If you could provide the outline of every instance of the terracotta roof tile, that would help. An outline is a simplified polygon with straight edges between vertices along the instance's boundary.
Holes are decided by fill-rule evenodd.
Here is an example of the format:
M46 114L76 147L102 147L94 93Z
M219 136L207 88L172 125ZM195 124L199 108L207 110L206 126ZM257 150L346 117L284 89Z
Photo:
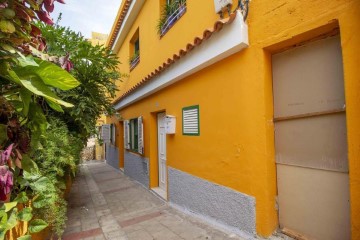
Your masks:
M224 25L232 23L236 17L237 13L236 11L231 14L228 18L222 19L215 22L212 28L206 29L203 32L202 37L198 36L194 38L193 43L188 43L185 49L183 48L179 50L178 54L173 54L172 58L168 58L165 62L145 77L137 84L127 91L114 102L115 103L119 102L122 99L127 96L140 87L141 87L156 76L160 74L170 66L183 57L189 52L211 37L213 34L222 30ZM129 3L132 0L128 0Z
M118 34L122 24L123 24L124 19L129 9L130 5L133 0L126 0L126 2L124 3L122 11L114 29L115 29L112 35L111 34L111 39L110 39L108 47L111 48L112 48L116 38Z

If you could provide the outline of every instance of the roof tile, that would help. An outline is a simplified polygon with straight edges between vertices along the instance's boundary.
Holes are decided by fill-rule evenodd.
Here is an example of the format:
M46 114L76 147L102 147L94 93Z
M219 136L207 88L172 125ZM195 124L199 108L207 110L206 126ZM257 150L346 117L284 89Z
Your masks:
M222 30L224 25L232 23L236 17L237 11L233 12L228 18L222 19L215 22L212 28L205 29L203 32L202 37L195 37L193 43L188 43L185 49L180 49L178 53L173 54L172 58L168 58L165 62L152 72L145 77L138 83L127 91L114 102L117 103L122 99L140 87L141 87L156 76L160 74L170 66L183 57L189 52L211 37L213 34ZM130 2L133 0L128 0L126 1Z

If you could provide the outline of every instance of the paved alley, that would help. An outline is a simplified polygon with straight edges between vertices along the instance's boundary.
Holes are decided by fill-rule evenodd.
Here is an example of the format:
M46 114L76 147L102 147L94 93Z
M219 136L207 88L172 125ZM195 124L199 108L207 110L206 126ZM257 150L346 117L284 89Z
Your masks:
M194 218L184 214L172 208L165 202L147 190L138 183L130 179L121 172L116 170L102 162L91 161L88 163L80 166L80 170L72 187L69 199L68 216L67 227L63 236L65 240L89 239L136 240L198 240L203 239L222 240L226 239L239 240L243 238L241 238L233 234L220 231Z

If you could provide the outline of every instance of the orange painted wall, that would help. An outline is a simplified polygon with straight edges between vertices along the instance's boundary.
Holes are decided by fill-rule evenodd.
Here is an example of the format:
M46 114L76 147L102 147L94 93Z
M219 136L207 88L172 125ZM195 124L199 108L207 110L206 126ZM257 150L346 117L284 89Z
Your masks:
M345 88L346 95L350 177L352 239L360 239L360 121L360 70L359 66L360 60L360 2L356 0L324 0L302 1L288 0L258 1L251 1L248 23L250 47L167 88L120 111L122 118L128 119L142 115L144 119L145 156L150 158L151 185L156 187L156 159L157 153L155 112L165 111L177 117L177 134L167 137L167 157L169 166L256 197L256 223L258 235L269 236L278 227L277 214L275 209L276 181L274 150L271 54L291 46L316 37L331 30L335 26L339 26L343 53ZM137 19L120 49L118 56L123 64L119 66L120 72L128 72L129 41L139 26L140 44L140 63L120 85L119 96L146 76L169 57L213 24L219 18L214 12L213 1L188 0L186 13L161 40L156 33L156 25L159 14L159 1L147 0L144 5ZM201 133L199 138L181 135L181 108L196 104L200 105L200 121Z

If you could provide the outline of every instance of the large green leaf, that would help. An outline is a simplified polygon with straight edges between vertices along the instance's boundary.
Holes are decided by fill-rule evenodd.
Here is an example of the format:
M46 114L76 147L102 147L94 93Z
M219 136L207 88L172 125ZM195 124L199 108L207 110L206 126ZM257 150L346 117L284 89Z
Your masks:
M21 221L26 221L26 222L31 220L33 216L32 211L32 209L28 207L23 209L18 213L17 219Z
M38 167L36 163L26 154L24 154L22 159L22 169L26 171L27 172L38 172Z
M17 206L17 202L15 201L13 202L6 203L4 204L5 208L5 212L9 212L9 211Z
M42 195L40 196L38 196L33 202L33 207L36 208L42 208L46 206L50 203L51 203L53 202L44 196Z
M5 20L1 20L0 23L0 31L4 32L5 33L12 33L16 31L16 29L14 25L11 21Z
M32 56L27 56L25 57L21 57L17 58L17 60L19 64L21 67L32 66L37 67L39 66L35 61Z
M14 228L17 224L17 210L18 212L17 208L14 208L12 211L10 216L6 224L6 229L8 230Z
M0 63L0 75L8 80L16 83L20 85L21 85L20 79L14 71L10 69L10 64L4 61Z
M32 149L36 149L40 143L40 136L46 132L47 124L48 124L45 116L42 109L37 103L31 102L30 104L28 116L30 121L29 122L29 126L32 134L31 137L31 147Z
M38 77L34 75L32 76L27 76L30 78L26 79L22 79L20 80L22 85L29 90L37 95L42 96L49 100L64 106L67 107L73 107L73 104L64 101L59 98L56 94L52 92L50 88L46 86L42 80Z
M62 112L62 113L64 112L61 106L61 105L58 104L53 102L46 99L46 101L52 109L53 109L58 112Z
M7 230L3 227L0 226L0 240L4 240L5 239L5 235Z
M41 177L33 183L30 184L31 188L36 192L43 192L49 190L51 190L53 187L53 185L51 181L46 177L43 176Z
M15 201L20 203L24 203L28 202L29 199L28 198L26 192L20 192L14 200Z
M38 60L37 58L38 67L34 66L27 66L23 68L17 68L18 75L24 78L35 74L47 85L52 86L58 88L62 90L68 90L76 87L80 84L70 73L58 66L48 61Z
M49 225L43 220L39 219L35 219L31 221L29 225L29 231L30 233L34 233L39 232L46 228Z
M29 111L29 107L31 100L32 93L26 89L25 88L21 88L23 89L20 89L20 96L23 104L23 108L22 113L23 111L24 116L27 116Z

